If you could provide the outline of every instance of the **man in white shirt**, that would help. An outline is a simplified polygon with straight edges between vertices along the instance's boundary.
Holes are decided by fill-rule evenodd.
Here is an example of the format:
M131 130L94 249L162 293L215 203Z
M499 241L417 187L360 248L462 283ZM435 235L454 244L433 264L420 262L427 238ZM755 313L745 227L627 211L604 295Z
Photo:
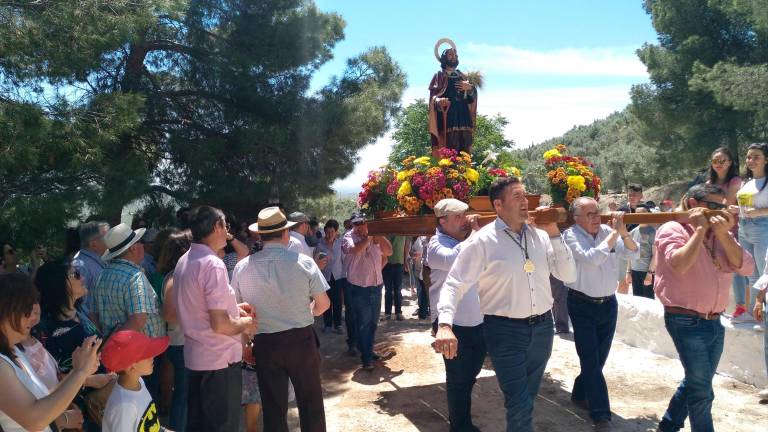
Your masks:
M314 248L309 246L306 241L306 236L309 231L309 223L310 219L302 212L293 212L288 217L289 222L296 223L289 230L290 235L287 249L307 256L313 259L320 269L323 270L326 266L328 262L327 258L320 259L314 256Z
M486 349L483 331L483 315L480 309L480 302L477 292L477 285L473 284L457 305L453 321L452 330L456 337L461 348L454 359L444 358L446 373L446 390L450 427L450 431L477 431L471 420L471 400L472 390L486 357ZM447 275L463 246L468 243L467 235L475 234L479 228L476 215L465 216L468 204L453 198L440 200L434 207L438 228L428 244L426 261L431 270L430 279L429 295L435 304L432 308L435 332L437 325L437 300Z
M533 405L552 347L554 332L551 309L553 302L549 280L550 274L567 283L576 280L576 267L572 256L555 223L541 225L541 229L528 225L528 205L524 186L516 176L496 179L490 187L490 199L498 216L494 222L480 229L461 250L444 283L438 304L439 326L434 348L450 360L457 355L458 342L451 328L460 301L473 285L477 284L481 311L484 315L484 339L505 399L507 431L533 432Z
M607 386L602 371L609 352L616 326L618 306L615 295L616 285L615 276L621 261L625 262L639 254L639 250L623 221L623 212L614 212L611 226L601 224L600 213L597 203L593 198L581 197L574 200L569 209L575 224L564 232L564 238L574 257L578 271L576 281L568 283L568 312L574 328L574 340L581 367L581 373L575 380L571 399L576 405L588 410L597 430L611 430L611 414Z

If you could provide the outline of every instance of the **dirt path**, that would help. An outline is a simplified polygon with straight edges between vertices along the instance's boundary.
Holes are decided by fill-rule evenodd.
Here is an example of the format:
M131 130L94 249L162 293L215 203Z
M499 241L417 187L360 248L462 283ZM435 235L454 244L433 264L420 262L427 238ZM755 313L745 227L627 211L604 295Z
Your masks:
M441 359L429 346L432 340L427 321L412 319L413 304L403 308L408 319L404 321L382 321L377 334L377 351L387 354L372 373L359 370L359 359L345 356L345 335L320 334L327 424L329 431L355 431L440 432L448 430L444 375L444 366ZM605 371L612 403L614 431L653 431L683 373L680 363L615 341ZM538 431L562 431L575 432L592 430L588 414L570 404L570 390L578 369L578 361L572 339L556 337L553 350L535 407L535 423ZM768 432L768 405L758 405L755 388L718 375L715 380L715 399L713 412L717 429L732 432ZM503 401L490 361L486 362L473 394L473 420L483 432L503 431L505 427ZM296 408L290 413L295 426Z

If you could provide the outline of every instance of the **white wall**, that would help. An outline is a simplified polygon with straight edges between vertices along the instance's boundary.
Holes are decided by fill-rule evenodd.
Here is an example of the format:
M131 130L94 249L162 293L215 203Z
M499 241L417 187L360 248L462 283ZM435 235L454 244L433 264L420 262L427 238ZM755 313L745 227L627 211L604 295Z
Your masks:
M649 350L649 351L672 358L679 358L674 345L664 326L663 307L659 301L629 295L617 294L619 305L618 319L615 338L629 345ZM724 348L717 372L740 381L761 388L768 386L768 379L764 357L763 334L752 329L752 325L743 325L735 329L727 318L720 318L726 330Z

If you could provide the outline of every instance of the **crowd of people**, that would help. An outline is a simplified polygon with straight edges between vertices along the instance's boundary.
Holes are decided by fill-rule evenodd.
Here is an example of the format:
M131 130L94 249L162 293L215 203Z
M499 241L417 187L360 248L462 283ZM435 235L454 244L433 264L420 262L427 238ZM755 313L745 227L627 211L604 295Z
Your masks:
M331 219L322 221L274 206L262 209L253 223L236 223L219 209L208 206L179 210L176 227L159 230L138 217L131 226L94 220L79 225L79 247L60 259L49 259L43 246L33 249L29 266L21 265L14 245L3 242L0 282L0 377L6 391L0 393L0 427L2 431L104 430L243 431L288 431L288 402L295 399L302 431L326 431L317 320L322 333L345 335L346 355L359 358L362 371L374 371L382 359L374 346L380 320L405 320L402 295L404 276L417 287L418 319L431 321L435 350L444 356L449 425L452 431L478 431L471 418L472 389L487 355L491 359L503 397L508 431L533 431L533 404L551 352L555 334L572 332L581 371L573 384L572 403L588 412L598 430L611 430L610 397L603 370L610 351L618 317L617 292L631 285L633 294L662 302L666 326L686 372L659 425L661 431L679 431L688 417L693 431L712 431L712 380L725 344L722 322L732 290L737 306L730 315L734 321L766 320L768 225L767 144L752 144L747 151L745 180L738 176L738 161L726 147L713 152L708 180L690 187L677 208L688 213L687 220L656 225L626 225L624 214L670 210L668 202L644 202L640 185L629 186L626 206L611 209L609 224L601 224L601 208L593 198L577 198L568 209L573 225L562 231L555 223L535 224L529 217L525 187L517 177L503 177L493 182L488 195L498 218L483 228L464 202L447 198L434 205L437 228L433 236L409 237L369 235L366 215L357 212L341 222ZM167 426L159 421L167 409Z

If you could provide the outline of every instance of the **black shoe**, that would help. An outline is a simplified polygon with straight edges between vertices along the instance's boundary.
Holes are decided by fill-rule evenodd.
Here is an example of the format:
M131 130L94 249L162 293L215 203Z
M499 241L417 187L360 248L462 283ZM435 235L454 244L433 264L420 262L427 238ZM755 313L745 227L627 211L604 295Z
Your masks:
M595 431L612 431L612 425L611 420L607 419L602 419L594 422L594 427Z
M355 348L351 347L346 351L346 355L349 356L357 356L358 354L357 350Z

